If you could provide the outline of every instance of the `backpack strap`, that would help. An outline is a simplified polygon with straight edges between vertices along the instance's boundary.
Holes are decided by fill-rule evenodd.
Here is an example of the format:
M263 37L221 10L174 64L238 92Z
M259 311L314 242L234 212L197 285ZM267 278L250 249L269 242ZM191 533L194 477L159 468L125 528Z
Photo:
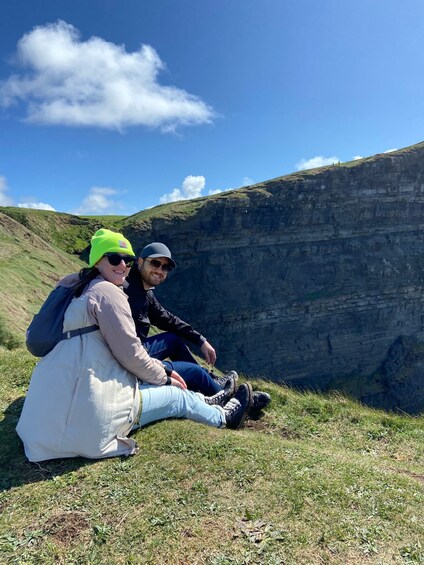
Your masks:
M95 331L99 329L99 325L93 325L86 327L72 330L68 331L62 333L61 340L69 339L71 338L79 335L79 336Z

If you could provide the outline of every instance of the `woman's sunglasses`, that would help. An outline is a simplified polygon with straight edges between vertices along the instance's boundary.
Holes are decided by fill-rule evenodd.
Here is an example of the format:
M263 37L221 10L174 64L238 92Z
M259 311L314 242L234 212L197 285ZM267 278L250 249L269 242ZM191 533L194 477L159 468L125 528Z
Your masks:
M121 255L117 253L111 253L113 252L109 253L105 253L105 254L111 266L116 266L120 265L121 261L124 261L127 267L131 267L133 265L136 258L134 256L122 255Z

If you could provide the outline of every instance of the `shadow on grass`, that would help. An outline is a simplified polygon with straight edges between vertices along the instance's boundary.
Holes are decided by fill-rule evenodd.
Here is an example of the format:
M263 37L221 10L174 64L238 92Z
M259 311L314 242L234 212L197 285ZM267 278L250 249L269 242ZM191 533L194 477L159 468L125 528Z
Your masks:
M23 445L16 431L16 427L21 413L25 397L20 397L13 401L4 412L4 417L0 424L0 436L2 440L0 444L0 491L8 490L26 484L49 480L57 476L61 476L97 462L98 460L80 457L56 459L35 463L29 462L25 455ZM246 420L245 427L253 431L265 431L267 426L261 419L263 412L259 412ZM155 421L151 423L146 428L155 425Z
M61 459L51 460L39 463L30 463L25 455L22 442L17 434L15 429L20 416L24 401L24 396L13 401L7 408L4 413L4 418L0 423L0 436L2 439L0 447L0 491L6 490L26 484L53 479L53 477L63 475L74 471L82 467L93 464L96 460L91 460L80 457L65 459Z

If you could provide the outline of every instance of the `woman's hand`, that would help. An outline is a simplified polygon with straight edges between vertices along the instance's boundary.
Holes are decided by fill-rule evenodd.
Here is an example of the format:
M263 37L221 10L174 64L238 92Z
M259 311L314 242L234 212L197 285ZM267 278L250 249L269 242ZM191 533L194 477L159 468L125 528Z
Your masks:
M184 380L177 372L173 370L170 376L171 380L171 384L174 386L177 386L185 390L187 389L187 386Z

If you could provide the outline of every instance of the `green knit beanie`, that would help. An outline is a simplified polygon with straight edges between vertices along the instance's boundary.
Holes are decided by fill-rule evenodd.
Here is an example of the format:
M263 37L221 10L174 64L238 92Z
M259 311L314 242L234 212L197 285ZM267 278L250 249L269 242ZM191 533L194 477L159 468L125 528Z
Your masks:
M120 233L113 232L107 229L102 228L95 233L91 240L91 246L89 258L89 266L92 267L107 253L113 252L125 255L130 255L135 257L132 247L129 241Z

